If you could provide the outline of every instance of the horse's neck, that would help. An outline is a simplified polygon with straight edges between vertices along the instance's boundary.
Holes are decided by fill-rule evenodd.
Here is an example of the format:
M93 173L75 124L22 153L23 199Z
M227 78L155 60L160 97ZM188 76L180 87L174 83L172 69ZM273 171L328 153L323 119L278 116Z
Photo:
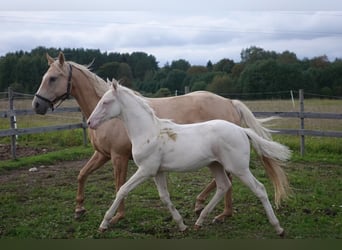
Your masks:
M122 107L121 118L125 124L128 134L132 144L146 143L146 140L152 138L160 133L160 123L159 119L154 117L154 116L150 111L146 109L146 106L141 104L141 101L137 99L131 95L126 93L123 96L120 92L120 100Z
M71 93L75 98L82 111L86 118L89 118L90 115L94 109L101 97L96 91L94 85L95 84L102 84L98 82L94 82L96 81L95 75L93 79L88 77L78 69L79 70L74 70L73 74L72 83L72 88Z

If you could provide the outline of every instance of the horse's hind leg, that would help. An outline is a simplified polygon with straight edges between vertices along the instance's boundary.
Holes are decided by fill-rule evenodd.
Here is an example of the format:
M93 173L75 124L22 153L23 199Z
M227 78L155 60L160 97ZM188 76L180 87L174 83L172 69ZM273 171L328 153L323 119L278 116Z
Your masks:
M213 179L200 194L196 197L195 210L194 210L197 215L200 215L201 212L205 206L205 201L211 192L216 188L216 184L215 179Z
M213 197L207 205L202 211L200 215L195 224L195 228L200 228L203 223L204 219L213 209L222 198L225 192L226 192L230 189L231 185L231 184L226 174L226 173L221 165L217 163L212 163L209 167L213 174L215 178L216 183L216 187L217 187L215 195Z
M252 174L248 168L244 173L238 176L244 184L250 188L253 192L260 200L262 203L265 210L270 223L272 224L276 231L278 235L283 236L284 234L284 230L280 225L279 221L275 215L269 200L268 197L266 190L263 184L258 181Z
M227 191L224 196L224 209L222 213L218 215L214 218L213 222L223 222L227 217L231 217L233 215L232 200L232 176L231 174L227 172L227 175L230 181L230 187Z
M167 186L167 182L165 173L161 172L158 172L154 179L156 185L159 193L160 198L165 205L166 203L166 205L170 212L173 218L178 225L180 231L185 231L188 227L184 224L182 216L180 215L178 211L174 206L171 201Z
M87 179L88 176L93 172L104 165L104 164L110 159L97 151L96 150L90 159L86 164L80 171L77 179L78 181L78 188L77 192L76 201L75 218L77 219L81 217L86 211L86 210L83 205L84 203L84 196L85 198L84 191L85 183Z
M216 187L216 182L214 178L207 186L196 198L195 208L194 210L197 215L200 215L201 212L205 206L205 201L209 195ZM215 217L215 222L223 222L227 217L231 217L233 213L232 204L232 188L231 188L225 193L224 200L224 209L222 213ZM227 173L230 180L232 182L232 175Z
M128 164L129 159L127 157L119 156L114 156L113 158L112 156L112 161L114 169L115 175L114 173L115 181L115 185L116 191L117 193L120 188L126 181L127 176ZM111 220L111 224L115 224L116 223L120 220L124 218L125 214L125 211L124 200L122 200L115 215Z

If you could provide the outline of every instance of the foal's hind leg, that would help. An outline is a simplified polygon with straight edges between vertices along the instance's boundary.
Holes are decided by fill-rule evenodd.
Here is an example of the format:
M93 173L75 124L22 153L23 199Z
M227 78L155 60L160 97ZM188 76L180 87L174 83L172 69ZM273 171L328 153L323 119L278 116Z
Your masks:
M278 235L283 236L284 234L284 229L281 227L277 218L275 215L269 200L268 197L266 190L263 184L258 181L252 174L248 168L244 173L238 176L244 184L250 188L253 192L260 200L262 203L265 210L270 223L272 224L276 231Z
M213 174L215 178L216 184L217 189L215 194L211 200L208 204L202 211L200 215L195 224L195 228L198 229L203 223L204 219L213 209L222 198L225 192L231 188L231 184L226 174L226 173L221 165L217 163L212 163L209 167Z
M173 218L176 222L177 223L180 230L181 231L185 231L188 227L184 224L182 216L181 216L176 208L175 208L170 199L170 196L168 191L167 184L166 176L164 172L159 172L154 178L159 194L160 198L165 205L166 203L166 205L171 213Z

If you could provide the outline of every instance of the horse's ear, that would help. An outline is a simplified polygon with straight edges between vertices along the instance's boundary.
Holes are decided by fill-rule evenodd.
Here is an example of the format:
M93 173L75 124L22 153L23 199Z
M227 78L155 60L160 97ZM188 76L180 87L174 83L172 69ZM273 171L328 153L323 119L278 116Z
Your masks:
M61 66L63 66L64 62L65 62L65 58L63 52L60 51L59 54L58 59Z
M46 56L48 63L49 67L54 61L54 59L47 53L46 52Z

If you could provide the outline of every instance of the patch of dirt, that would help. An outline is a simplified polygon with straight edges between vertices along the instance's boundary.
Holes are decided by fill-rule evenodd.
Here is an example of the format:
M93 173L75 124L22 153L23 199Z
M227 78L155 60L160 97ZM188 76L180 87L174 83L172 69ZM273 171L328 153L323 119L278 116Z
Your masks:
M51 184L51 180L54 180L55 177L65 178L67 174L73 176L69 178L76 178L80 170L86 163L88 159L72 161L66 161L54 164L55 165L43 165L30 168L23 168L8 170L1 172L0 177L0 187L2 183L8 182L25 181L23 182L28 183L35 184L33 183L39 181L43 184L46 182Z
M25 146L17 145L16 148L16 154L17 158L25 157L30 156L37 155L45 153L49 151L47 148L36 148ZM0 160L8 160L12 159L11 145L5 144L0 144Z

